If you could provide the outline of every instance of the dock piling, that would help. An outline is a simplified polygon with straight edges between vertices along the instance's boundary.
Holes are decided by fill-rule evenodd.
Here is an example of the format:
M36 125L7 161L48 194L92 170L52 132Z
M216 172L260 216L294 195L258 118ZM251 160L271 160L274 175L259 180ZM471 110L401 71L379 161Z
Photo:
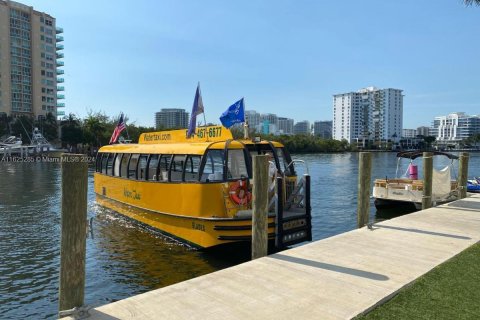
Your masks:
M422 206L422 210L428 209L428 208L432 207L432 200L433 166L433 153L429 152L423 152L423 189Z
M358 185L358 193L357 216L357 224L358 228L361 228L367 224L369 220L370 206L370 189L372 160L371 153L367 152L361 152L359 155L359 162Z
M458 180L459 198L461 199L466 197L467 191L468 169L469 157L469 153L465 152L462 152L459 157L459 171Z
M66 310L82 306L84 302L85 276L86 237L87 217L87 199L88 165L86 162L81 162L82 155L74 154L63 154L61 157L62 169L62 189L61 222L61 250L60 273L59 298L59 311Z
M269 182L268 171L269 163L266 155L253 156L253 178L252 223L252 260L262 257L267 255L268 251L268 192Z

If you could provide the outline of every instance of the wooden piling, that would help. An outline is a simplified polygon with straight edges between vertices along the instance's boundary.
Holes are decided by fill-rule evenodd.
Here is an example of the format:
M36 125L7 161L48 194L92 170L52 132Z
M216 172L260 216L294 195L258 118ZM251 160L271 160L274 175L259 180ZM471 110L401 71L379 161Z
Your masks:
M268 170L269 164L267 156L263 155L253 156L253 186L252 211L253 209L252 218L252 260L262 257L267 255L268 251L268 195L269 181Z
M429 152L423 152L423 189L422 206L422 210L428 209L428 208L432 207L432 185L433 179L432 181L433 175L433 153Z
M359 162L358 185L358 193L357 216L357 224L358 228L361 228L367 224L369 220L370 206L370 199L371 177L371 172L372 162L371 153L367 152L361 152L359 155Z
M465 152L462 152L459 157L459 171L458 180L459 198L461 199L466 197L467 193L468 168L469 158L469 153Z
M61 230L61 255L59 295L59 311L71 309L75 307L81 307L84 302L85 274L86 238L87 218L87 198L88 164L85 162L81 162L82 155L74 154L62 154L61 158L62 168L62 197Z

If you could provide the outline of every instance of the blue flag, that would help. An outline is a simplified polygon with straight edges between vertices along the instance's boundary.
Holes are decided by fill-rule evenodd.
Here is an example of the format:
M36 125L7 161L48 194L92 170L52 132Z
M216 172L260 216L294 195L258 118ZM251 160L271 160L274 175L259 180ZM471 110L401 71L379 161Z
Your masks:
M200 88L199 84L198 84L192 108L191 116L189 125L187 133L187 138L189 138L195 134L196 124L196 116L200 114L204 113L204 108L200 90Z
M244 107L244 100L242 97L242 99L236 102L232 105L221 115L220 120L223 126L227 128L228 128L235 124L245 122Z

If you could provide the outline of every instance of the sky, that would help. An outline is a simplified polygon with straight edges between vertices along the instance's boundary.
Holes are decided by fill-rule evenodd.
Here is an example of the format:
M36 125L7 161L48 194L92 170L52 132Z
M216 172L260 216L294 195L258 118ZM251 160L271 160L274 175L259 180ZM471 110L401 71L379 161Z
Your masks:
M273 113L299 121L332 120L332 95L359 90L367 86L402 89L404 94L404 128L428 127L436 116L456 112L480 115L480 7L465 7L461 0L408 0L400 1L370 0L318 1L314 0L236 1L162 1L87 0L77 1L43 0L21 0L25 4L56 17L58 26L64 28L65 112L85 116L89 110L102 112L115 117L122 111L137 125L154 126L154 113L163 108L183 108L191 112L197 83L200 83L207 122L219 123L218 117L230 105L244 96L247 110L255 110L261 113Z

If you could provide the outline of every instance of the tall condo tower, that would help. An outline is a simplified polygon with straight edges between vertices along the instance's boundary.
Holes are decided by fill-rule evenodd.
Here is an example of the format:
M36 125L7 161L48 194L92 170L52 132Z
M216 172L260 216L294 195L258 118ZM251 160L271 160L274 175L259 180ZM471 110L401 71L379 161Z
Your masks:
M380 89L373 87L368 87L354 92L333 95L333 138L337 140L345 139L351 143L360 141L395 141L400 139L402 135L403 123L403 99L402 90L389 88L387 89Z
M14 117L25 115L38 119L44 117L49 113L57 117L66 113L62 110L65 106L64 102L63 85L64 79L60 76L64 75L63 65L63 29L57 27L55 18L45 13L37 11L30 7L14 1L0 0L0 116L5 114Z

